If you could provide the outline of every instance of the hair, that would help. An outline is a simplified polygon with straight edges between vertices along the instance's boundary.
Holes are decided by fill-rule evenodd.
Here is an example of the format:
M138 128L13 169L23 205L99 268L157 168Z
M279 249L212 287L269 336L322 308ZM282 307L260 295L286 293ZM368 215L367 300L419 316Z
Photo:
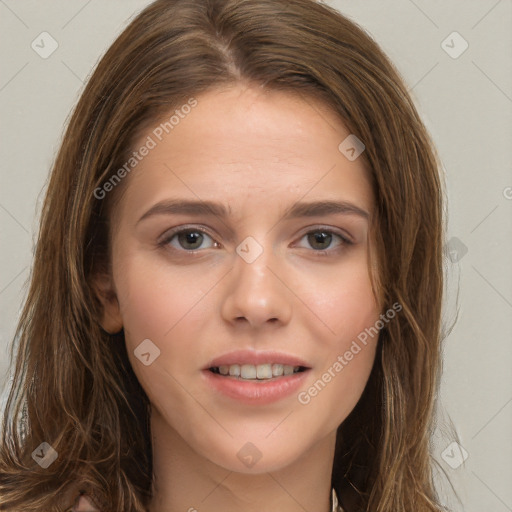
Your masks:
M112 335L101 329L102 305L93 286L94 277L111 271L111 215L123 187L117 187L102 200L93 192L108 181L129 157L141 130L201 93L242 83L292 94L327 105L366 146L362 158L368 168L375 199L375 216L370 227L377 270L371 280L384 312L397 302L403 307L400 313L380 331L374 365L361 399L337 431L332 483L346 512L428 512L443 510L434 486L430 447L441 368L441 309L443 282L444 201L439 159L400 74L370 35L335 9L314 0L157 0L138 14L108 50L93 72L70 118L52 170L44 202L28 292L11 348L11 365L16 366L3 417L0 450L0 510L58 511L71 506L78 493L86 490L104 510L145 512L152 494L152 455L148 399L128 361L123 331ZM44 470L31 455L45 441L59 456Z

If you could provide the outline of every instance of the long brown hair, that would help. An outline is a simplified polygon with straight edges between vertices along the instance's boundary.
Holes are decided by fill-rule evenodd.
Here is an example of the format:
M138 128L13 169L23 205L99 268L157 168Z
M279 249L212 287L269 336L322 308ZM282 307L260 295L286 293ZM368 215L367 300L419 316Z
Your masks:
M303 98L324 101L365 145L364 158L370 172L376 200L376 215L372 228L378 272L375 281L383 312L397 301L404 310L381 330L373 369L361 400L338 429L332 483L346 512L421 512L442 510L434 489L429 441L433 427L433 411L440 378L443 217L443 198L437 153L398 72L369 34L330 6L311 0L157 0L141 12L115 41L95 69L71 117L52 171L43 208L29 291L11 349L11 362L16 345L15 371L4 414L0 454L0 510L58 511L70 506L81 489L92 494L104 510L144 512L151 498L152 464L148 401L128 362L123 332L111 336L99 327L102 309L92 283L94 277L109 270L109 222L121 186L101 199L96 192L124 164L141 129L205 91L243 81L270 89L300 94ZM47 468L40 467L33 454L45 442L59 455Z

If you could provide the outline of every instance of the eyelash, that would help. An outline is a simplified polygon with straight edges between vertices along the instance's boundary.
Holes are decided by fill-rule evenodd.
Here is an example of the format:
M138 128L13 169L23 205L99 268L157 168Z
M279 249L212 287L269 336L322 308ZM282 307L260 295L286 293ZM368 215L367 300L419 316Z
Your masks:
M308 235L315 233L323 233L337 236L340 240L340 244L336 249L312 250L316 256L322 257L336 255L345 246L353 245L353 242L341 234L328 228L318 227L303 234L300 239L301 240ZM197 227L181 227L173 230L165 235L165 236L158 244L159 247L164 248L168 248L171 241L175 236L181 233L194 233L196 232L204 234L208 236L214 240L214 243L218 243L213 238L205 229ZM178 249L172 247L172 250L182 252L193 255L196 255L205 249L187 250L182 248Z

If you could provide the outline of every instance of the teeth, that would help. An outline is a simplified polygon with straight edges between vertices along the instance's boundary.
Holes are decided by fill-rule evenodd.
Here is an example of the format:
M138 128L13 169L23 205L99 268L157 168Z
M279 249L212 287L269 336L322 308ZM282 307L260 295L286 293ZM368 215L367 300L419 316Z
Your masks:
M241 377L244 379L255 379L257 376L257 367L253 365L242 365L241 368Z
M229 371L229 366L219 366L219 373L223 375L227 375Z
M279 364L273 364L272 367L272 374L275 376L279 376L283 375L284 371L284 369L283 365Z
M241 373L241 370L240 365L236 364L235 365L231 365L229 368L229 375L239 377Z
M272 368L271 364L264 364L262 365L258 365L256 368L256 375L258 379L265 379L272 378Z
M294 367L290 365L274 364L270 364L253 365L247 364L241 365L237 364L229 365L224 365L217 367L218 371L221 375L237 377L248 380L264 380L285 375L290 375L299 371L299 366Z

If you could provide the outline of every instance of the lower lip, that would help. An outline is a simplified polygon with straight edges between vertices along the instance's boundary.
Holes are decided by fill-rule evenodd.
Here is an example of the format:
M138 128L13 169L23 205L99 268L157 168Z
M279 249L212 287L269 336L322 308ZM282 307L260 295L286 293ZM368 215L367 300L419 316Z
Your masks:
M263 405L273 403L290 395L298 390L304 382L310 370L311 369L289 375L279 377L274 380L262 381L257 381L241 380L231 377L227 377L214 373L207 369L202 371L203 376L208 386L225 395L240 402L252 405Z

